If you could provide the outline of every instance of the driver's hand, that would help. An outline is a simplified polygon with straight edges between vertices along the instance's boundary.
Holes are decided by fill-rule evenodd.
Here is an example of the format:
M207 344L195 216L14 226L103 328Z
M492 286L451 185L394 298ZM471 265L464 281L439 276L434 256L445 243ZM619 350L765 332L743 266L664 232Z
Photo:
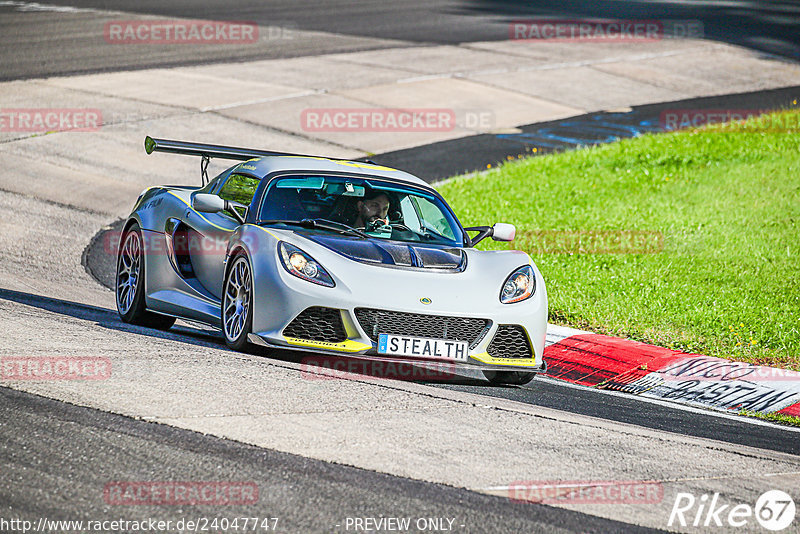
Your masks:
M383 228L390 227L388 218L386 219L377 218L368 223L367 228L372 231Z

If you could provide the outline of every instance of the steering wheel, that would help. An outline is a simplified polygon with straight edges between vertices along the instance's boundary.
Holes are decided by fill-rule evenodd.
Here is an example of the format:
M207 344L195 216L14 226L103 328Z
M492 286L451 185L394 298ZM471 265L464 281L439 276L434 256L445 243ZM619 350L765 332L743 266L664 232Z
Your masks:
M403 231L414 232L407 225L402 222L396 221L398 222L390 222L389 225L390 226L394 229L401 230L399 231Z

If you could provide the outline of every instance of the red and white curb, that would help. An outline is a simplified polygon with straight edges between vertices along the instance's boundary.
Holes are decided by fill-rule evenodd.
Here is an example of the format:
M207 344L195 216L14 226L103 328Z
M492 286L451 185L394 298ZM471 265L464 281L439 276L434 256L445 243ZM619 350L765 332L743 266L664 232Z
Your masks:
M737 412L742 410L784 414L800 417L800 373L786 370L677 351L639 342L548 324L547 339L544 357L548 365L547 376L579 385L626 393L698 407Z

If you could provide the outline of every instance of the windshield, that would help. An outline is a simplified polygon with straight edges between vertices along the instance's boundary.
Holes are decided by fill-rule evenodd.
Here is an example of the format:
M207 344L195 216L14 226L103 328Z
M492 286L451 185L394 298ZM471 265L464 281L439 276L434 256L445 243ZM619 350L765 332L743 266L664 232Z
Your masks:
M462 231L454 216L439 197L429 192L409 186L372 179L333 176L293 175L275 179L270 184L259 214L259 224L279 224L290 225L294 222L307 221L303 226L317 230L351 234L355 236L457 246L463 246L464 240ZM317 224L309 224L307 220L314 220ZM359 232L351 232L348 228L355 229Z

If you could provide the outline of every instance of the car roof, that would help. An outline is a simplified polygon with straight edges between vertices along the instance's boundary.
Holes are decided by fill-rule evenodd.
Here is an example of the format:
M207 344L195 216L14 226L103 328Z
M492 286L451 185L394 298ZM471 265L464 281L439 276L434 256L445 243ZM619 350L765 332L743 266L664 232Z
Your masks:
M429 184L423 180L406 172L388 167L364 162L330 159L321 157L299 156L265 156L267 157L256 158L243 162L233 168L231 172L242 171L263 178L271 174L284 171L295 172L333 172L340 173L344 172L367 177L377 177L388 180L431 188Z

